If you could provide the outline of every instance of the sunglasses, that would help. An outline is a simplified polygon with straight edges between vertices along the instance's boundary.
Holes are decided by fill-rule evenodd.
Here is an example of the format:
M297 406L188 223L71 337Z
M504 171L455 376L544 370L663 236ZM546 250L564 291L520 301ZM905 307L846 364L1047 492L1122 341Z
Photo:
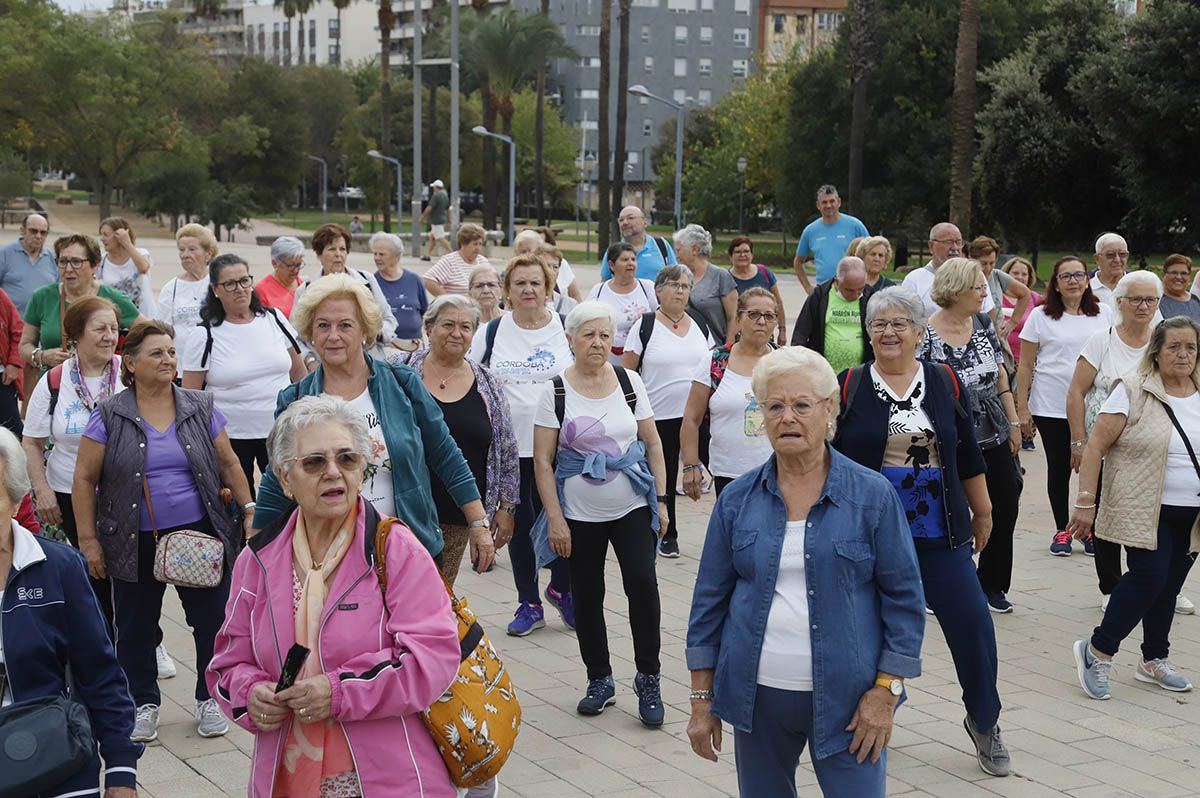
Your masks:
M345 473L363 469L365 465L365 458L360 453L349 450L343 450L333 454L332 459L339 470ZM305 473L312 475L322 474L326 470L330 457L324 453L312 453L292 459L288 462L298 462Z

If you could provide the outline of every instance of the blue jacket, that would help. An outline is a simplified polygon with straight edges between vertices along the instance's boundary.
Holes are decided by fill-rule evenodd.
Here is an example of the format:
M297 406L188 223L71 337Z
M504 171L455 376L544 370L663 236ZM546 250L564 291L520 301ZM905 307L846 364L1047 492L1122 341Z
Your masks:
M969 395L963 387L959 400L942 388L943 380L935 371L946 367L921 360L926 387L921 405L934 427L941 477L947 528L950 532L951 548L973 543L971 515L962 481L986 473L986 464L975 437ZM855 461L874 471L881 471L888 435L888 407L873 391L870 373L865 373L849 408L844 406L833 445L836 449ZM941 538L917 541L917 546L941 545ZM848 370L838 375L839 385L844 383ZM959 387L963 383L956 374Z
M830 469L820 496L808 513L805 550L813 664L813 758L825 758L848 748L853 735L845 730L863 693L872 688L878 671L909 679L920 675L920 654L925 620L923 587L909 528L897 496L887 480L830 449ZM719 496L712 512L695 585L688 627L686 657L689 670L715 669L713 713L741 731L751 732L762 642L774 594L788 514L776 479L776 460L773 454L763 465L734 480Z
M99 795L101 760L103 756L106 787L135 787L137 762L144 747L129 740L134 726L135 709L126 678L108 638L104 619L89 582L82 555L74 548L37 536L12 521L12 530L15 540L13 562L0 606L3 616L2 640L9 685L14 702L67 694L66 671L70 667L74 698L87 708L98 751L82 771L46 793L50 795Z
M409 526L432 556L440 554L444 545L430 486L430 471L438 476L453 500L460 506L480 498L477 484L461 451L449 433L440 408L425 388L419 376L406 365L391 365L366 356L368 372L368 392L378 414L391 463L396 515ZM274 470L268 467L258 489L254 526L261 529L294 506L283 494ZM299 397L322 394L324 367L318 367L312 374L280 391L277 401L276 417Z

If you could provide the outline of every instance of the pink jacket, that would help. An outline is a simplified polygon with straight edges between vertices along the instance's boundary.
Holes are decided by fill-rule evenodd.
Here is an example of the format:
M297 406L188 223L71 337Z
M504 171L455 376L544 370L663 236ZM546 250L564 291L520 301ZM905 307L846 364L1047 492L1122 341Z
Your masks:
M455 677L460 660L460 646L446 591L429 554L407 528L398 523L388 538L386 553L388 580L386 606L374 570L373 538L379 515L361 500L355 539L334 576L320 630L321 667L332 684L331 715L343 725L356 766L365 798L453 798L457 793L419 714L443 693ZM248 793L251 798L272 798L276 770L288 727L264 733L253 722L247 709L249 692L259 683L277 684L285 655L294 642L292 538L296 513L283 524L267 528L251 539L236 561L225 616L206 675L209 691L229 718L256 735Z

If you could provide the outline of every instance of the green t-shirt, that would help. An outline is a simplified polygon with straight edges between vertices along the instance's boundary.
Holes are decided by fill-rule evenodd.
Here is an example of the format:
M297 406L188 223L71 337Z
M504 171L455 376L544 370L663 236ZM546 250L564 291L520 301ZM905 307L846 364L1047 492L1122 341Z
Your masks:
M62 347L59 295L60 285L56 283L43 286L35 291L30 299L25 311L24 318L25 323L38 327L40 332L38 346L44 350ZM102 283L98 289L98 296L110 300L117 306L120 328L128 328L139 315L138 309L126 295L118 290Z
M447 218L447 211L450 203L448 194L444 191L433 191L429 199L429 205L430 211L429 220L431 224L440 225L445 225Z
M835 287L831 287L825 319L825 332L824 355L836 374L860 362L863 354L863 344L859 300L846 301Z

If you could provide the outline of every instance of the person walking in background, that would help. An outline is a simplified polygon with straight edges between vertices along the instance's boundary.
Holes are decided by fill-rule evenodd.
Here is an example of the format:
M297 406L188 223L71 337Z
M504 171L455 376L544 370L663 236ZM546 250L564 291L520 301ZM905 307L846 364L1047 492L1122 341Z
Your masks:
M300 240L292 236L280 236L272 242L270 253L272 273L265 276L255 286L254 290L264 307L276 308L286 318L290 318L294 303L296 291L304 282L301 272L304 265L304 246Z
M143 316L153 318L156 312L150 273L153 264L148 250L136 246L136 235L128 221L121 217L110 217L100 222L99 237L104 253L96 275L101 283L112 286L123 293L136 305Z
M818 285L806 300L798 317L790 345L807 347L823 355L837 373L858 363L868 362L873 358L865 325L866 306L872 290L866 286L867 273L864 262L858 257L848 256L840 260L833 278Z
M861 239L855 249L854 255L863 260L867 270L867 284L876 290L899 284L882 274L893 256L893 249L889 240L883 236L869 236Z
M1185 255L1176 253L1168 256L1164 261L1163 272L1164 293L1160 303L1160 311L1164 319L1180 315L1186 316L1200 323L1200 298L1190 293L1189 287L1192 283L1192 259Z
M617 222L621 235L621 242L633 247L636 258L636 278L644 280L653 281L659 269L668 264L677 262L676 255L670 243L664 238L655 236L646 232L648 221L643 211L638 206L625 206L619 213ZM611 279L614 275L607 251L602 259L600 275L602 279Z
M643 279L636 276L638 269L637 252L631 244L619 242L610 246L606 254L607 262L612 265L612 277L596 284L587 295L587 299L601 301L613 308L617 321L612 356L615 363L619 363L629 331L633 325L643 314L657 309L658 303L652 279Z
M833 278L839 260L845 256L848 245L854 238L870 236L866 227L857 217L840 213L841 199L835 186L827 184L821 186L816 193L816 204L820 217L807 225L801 234L793 262L793 267L806 294L812 294L815 284L809 277L805 264L811 259L815 263L816 284L823 283Z
M1027 310L1032 304L1032 295L1028 286L1002 271L995 269L999 251L999 246L995 240L987 236L980 236L968 243L966 255L977 262L982 269L992 303L992 309L988 314L997 330L1002 345L1016 323L1009 320L1014 317L1024 318ZM1013 312L1006 317L1003 311L1003 300L1008 298L1015 300Z
M0 378L0 425L20 436L23 430L21 409L18 404L23 397L22 378L26 363L21 354L20 344L24 329L24 323L16 306L4 291L0 288L0 367L2 371Z
M1113 293L1119 281L1127 271L1129 258L1129 248L1125 239L1117 233L1107 232L1098 237L1095 243L1095 254L1094 258L1095 272L1090 281L1090 287L1097 300L1115 310L1115 302Z
M705 319L709 330L716 341L731 344L735 341L739 329L737 323L738 287L727 270L711 263L712 235L700 225L690 224L675 233L674 238L678 262L688 267L693 277L692 290L688 301L689 305Z
M165 322L174 330L175 342L178 351L182 352L194 330L201 322L200 310L208 294L210 280L208 264L218 253L217 241L208 227L190 222L179 229L175 237L181 270L181 274L167 282L159 292L155 318Z
M441 257L422 277L425 287L430 296L435 297L445 293L467 295L469 276L475 267L490 263L483 253L483 249L486 239L486 231L479 225L472 223L465 223L459 226L456 239L457 249Z
M450 204L449 196L445 190L443 181L436 179L430 186L430 192L427 204L420 217L420 223L425 223L427 219L430 224L430 230L427 236L427 243L426 254L420 258L424 261L430 261L436 249L444 246L448 255L451 250L445 227L447 223L447 214Z
M749 237L740 235L734 237L730 242L727 249L731 262L729 272L735 283L739 295L750 288L757 287L770 291L777 301L778 325L776 340L782 342L787 340L787 326L786 315L776 276L766 265L753 263L753 242Z
M48 247L49 223L45 216L37 213L28 213L21 222L19 239L0 248L0 290L5 291L23 316L27 304L35 291L45 285L59 281L59 274L55 264L55 256Z
M501 281L498 271L489 262L475 267L471 270L469 277L469 296L479 307L481 316L480 324L485 325L506 313L502 305Z
M375 277L397 321L395 338L401 351L413 352L422 346L422 318L429 304L429 298L420 276L402 266L403 244L398 235L382 232L373 233L369 242L376 269Z

